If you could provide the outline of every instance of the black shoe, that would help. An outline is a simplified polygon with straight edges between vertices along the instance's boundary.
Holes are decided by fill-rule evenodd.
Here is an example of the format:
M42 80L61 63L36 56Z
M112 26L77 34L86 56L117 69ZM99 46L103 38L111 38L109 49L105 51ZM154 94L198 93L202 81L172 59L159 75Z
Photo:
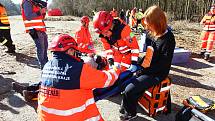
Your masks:
M25 100L25 101L30 102L38 99L37 98L38 93L31 91L23 90L22 94L23 92L23 96Z
M15 50L9 50L4 52L11 54L15 53Z
M130 115L126 113L122 115L121 114L120 119L122 121L129 121L133 119L137 118L137 115Z
M25 91L27 88L27 87L16 82L12 82L12 89L16 92L21 94L22 95L24 94L22 93L24 89Z
M9 50L5 52L7 53L11 53L9 54L14 53L15 53L15 48L16 50L15 45L13 45L7 49Z
M199 53L200 56L204 56L205 52L204 53L203 51Z

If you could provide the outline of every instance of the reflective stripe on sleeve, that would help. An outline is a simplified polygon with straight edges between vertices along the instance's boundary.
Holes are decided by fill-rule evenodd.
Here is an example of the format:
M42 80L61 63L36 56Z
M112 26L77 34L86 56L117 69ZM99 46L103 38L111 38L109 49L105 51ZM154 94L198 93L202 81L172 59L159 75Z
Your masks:
M10 29L10 27L6 26L8 27L0 27L0 29Z
M127 48L127 46L123 46L125 47L119 47L119 50L122 50Z
M4 41L0 43L2 45L3 45L9 40L5 39L4 40Z
M131 49L126 49L128 50L121 51L119 52L124 53L129 52Z
M26 27L27 31L28 30L36 28L47 28L44 26L32 26L30 27Z
M24 23L34 23L43 22L43 20L33 20L27 21L29 20L25 20Z
M121 64L121 65L127 68L131 67L130 66L130 64L122 63Z
M112 58L113 58L113 55L107 55L107 59Z
M139 53L139 49L133 49L132 48L131 53Z
M138 61L138 57L134 56L132 56L131 59L133 61Z
M108 71L114 75L114 79L117 79L118 77L118 76L115 70L113 69L112 69Z
M104 51L107 53L112 53L113 52L110 48L109 50Z
M86 108L88 106L95 103L95 102L94 98L90 98L92 99L88 99L86 102L86 103L79 107L74 108L67 110L60 110L52 108L49 108L42 105L39 105L39 108L41 108L41 110L47 112L47 113L61 116L70 116L74 114L79 112L83 112Z

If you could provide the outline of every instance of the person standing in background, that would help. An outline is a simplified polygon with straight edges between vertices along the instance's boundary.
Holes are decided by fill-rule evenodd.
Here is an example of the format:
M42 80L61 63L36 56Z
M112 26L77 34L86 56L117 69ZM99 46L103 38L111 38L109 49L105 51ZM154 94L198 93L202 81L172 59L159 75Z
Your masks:
M113 9L110 13L112 16L113 17L115 18L118 17L118 12L114 7Z
M209 12L204 16L200 23L201 24L204 26L203 29L202 34L201 32L200 40L202 41L201 46L201 51L200 55L204 56L205 61L206 60L209 60L209 58L214 46L215 36L215 5L212 5Z
M45 64L48 60L47 53L48 44L48 40L46 32L46 26L44 20L46 13L46 11L47 3L39 0L38 1L28 0L23 0L21 4L21 10L24 23L26 29L26 33L29 33L35 43L37 52L37 56L40 66L41 70Z
M120 20L121 18L124 22L125 20L126 22L125 13L124 9L121 9L120 13L119 17L120 15Z
M126 22L129 26L129 21L130 13L131 15L129 8L126 12Z
M13 43L10 32L10 25L6 10L4 6L0 3L0 45L4 45L6 46L8 50L7 49L6 53L15 53L15 45Z
M94 53L94 47L91 35L89 31L89 24L90 20L88 16L83 16L81 19L81 24L82 24L79 30L76 32L75 37L76 40L79 48L80 49L86 53Z

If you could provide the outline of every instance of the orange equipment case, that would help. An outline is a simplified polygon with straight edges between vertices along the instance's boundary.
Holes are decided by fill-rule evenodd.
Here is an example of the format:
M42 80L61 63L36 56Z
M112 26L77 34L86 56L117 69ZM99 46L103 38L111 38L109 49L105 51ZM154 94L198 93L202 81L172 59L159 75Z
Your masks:
M167 111L167 109L168 97L170 100L170 92L171 80L168 78L164 79L159 85L154 86L144 92L142 96L139 100L138 102L141 107L147 112L149 116L155 116L158 112L162 113Z

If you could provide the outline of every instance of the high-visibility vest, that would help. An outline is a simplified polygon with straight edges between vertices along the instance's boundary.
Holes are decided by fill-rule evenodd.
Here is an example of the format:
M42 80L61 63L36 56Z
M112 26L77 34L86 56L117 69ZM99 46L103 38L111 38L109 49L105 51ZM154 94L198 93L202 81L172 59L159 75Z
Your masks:
M9 21L5 8L0 6L0 20L1 24L0 25L0 29L10 29Z
M46 31L46 27L44 21L44 16L42 15L39 16L34 18L31 20L27 20L27 18L26 18L23 6L23 4L25 0L23 0L22 3L21 8L22 16L26 30L26 33L29 33L30 31L30 29L35 29L39 31ZM40 9L37 5L36 7L32 2L29 3L31 3L33 7L32 9L34 10L31 10L35 13L41 10Z
M206 14L203 18L201 22L202 24L203 22L204 26L203 30L208 31L214 30L213 31L215 30L215 15L214 15L210 13L208 14Z

